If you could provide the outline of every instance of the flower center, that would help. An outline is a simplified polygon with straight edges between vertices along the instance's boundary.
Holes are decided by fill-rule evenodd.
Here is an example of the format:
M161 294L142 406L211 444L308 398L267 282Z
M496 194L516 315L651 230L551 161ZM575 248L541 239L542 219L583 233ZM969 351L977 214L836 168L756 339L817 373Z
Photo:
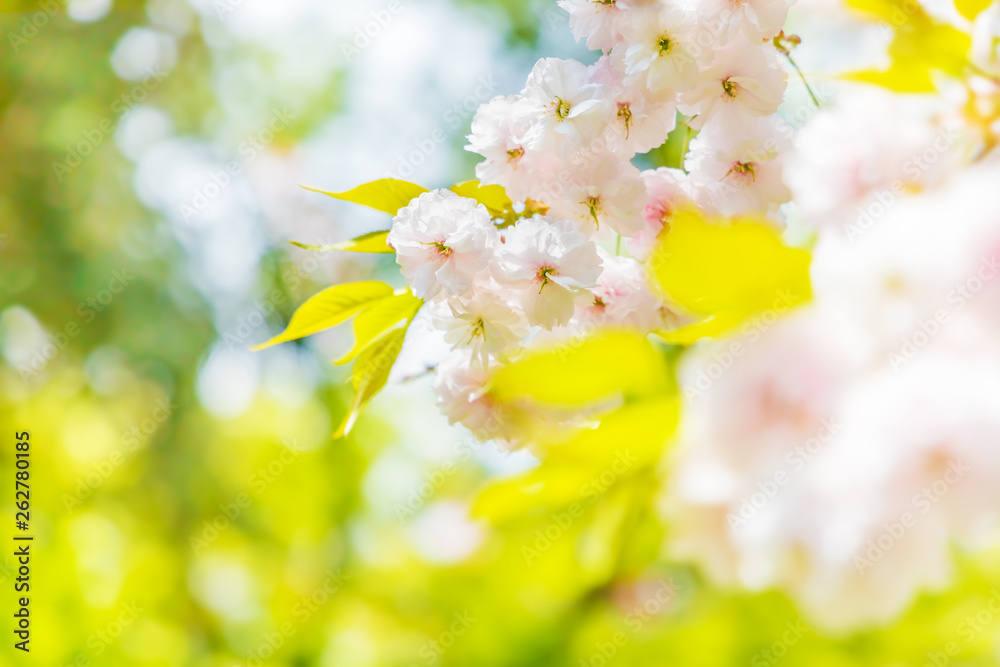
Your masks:
M746 186L755 181L756 171L756 164L749 162L735 162L725 176L727 177L732 176L734 181L741 186Z
M673 217L673 213L669 205L665 204L664 203L664 207L660 215L659 219L663 226L661 233L665 232L670 230L671 225L671 221Z
M508 163L518 163L523 156L525 152L524 147L519 147L507 151L508 159Z
M429 242L425 242L422 244L434 247L434 254L440 258L447 258L452 254L453 250L442 242L438 241L433 241Z
M593 196L588 198L581 203L587 206L591 217L593 218L595 225L599 226L599 222L598 215L601 211L601 201L599 197Z
M660 56L668 54L672 48L673 42L669 35L664 33L658 37L657 42L656 42Z
M626 139L628 139L630 131L630 127L632 122L632 112L628 103L618 103L617 118L623 120L626 131Z
M485 339L485 324L483 318L479 318L471 323L470 330L470 342L476 338L481 338Z
M556 275L557 273L556 269L548 266L544 266L539 268L536 273L535 282L540 284L539 294L542 290L550 281L548 276L552 275Z
M569 115L571 108L571 104L567 101L557 97L555 104L555 114L559 120L564 120Z
M728 78L722 81L722 86L724 94L731 98L735 98L739 89L739 85L731 80L731 78Z

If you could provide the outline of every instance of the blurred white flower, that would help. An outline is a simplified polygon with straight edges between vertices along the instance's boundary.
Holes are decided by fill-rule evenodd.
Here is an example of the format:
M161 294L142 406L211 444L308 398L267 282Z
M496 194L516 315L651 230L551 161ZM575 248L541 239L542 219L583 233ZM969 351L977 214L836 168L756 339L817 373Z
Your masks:
M841 96L834 108L817 113L796 135L795 148L789 155L786 177L801 211L816 224L828 223L835 217L850 215L851 223L863 225L873 224L891 204L904 195L935 184L958 164L962 153L958 135L946 127L937 127L928 120L925 112L914 114L899 97L878 89L858 89Z
M903 198L869 234L854 244L832 229L822 234L814 256L814 302L784 317L768 313L744 326L741 337L699 347L684 363L681 382L686 401L677 459L663 505L676 530L670 547L677 556L699 561L715 581L755 589L784 588L822 628L839 631L890 621L907 608L921 591L939 589L950 582L952 543L959 540L971 548L992 538L1000 526L1000 447L1000 317L1000 194L995 187L1000 169L992 163L960 171L941 188Z

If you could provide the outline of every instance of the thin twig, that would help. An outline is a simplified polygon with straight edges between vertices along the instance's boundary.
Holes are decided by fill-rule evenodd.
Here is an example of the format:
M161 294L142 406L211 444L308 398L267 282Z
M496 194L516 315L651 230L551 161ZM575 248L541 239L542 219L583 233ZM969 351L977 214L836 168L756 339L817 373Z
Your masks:
M416 374L404 377L399 380L399 383L408 383L416 380L433 373L436 371L437 366L436 365L432 366L425 366L425 370Z
M784 55L798 74L812 100L818 109L822 108L820 103L815 95L802 71L789 53L786 52Z

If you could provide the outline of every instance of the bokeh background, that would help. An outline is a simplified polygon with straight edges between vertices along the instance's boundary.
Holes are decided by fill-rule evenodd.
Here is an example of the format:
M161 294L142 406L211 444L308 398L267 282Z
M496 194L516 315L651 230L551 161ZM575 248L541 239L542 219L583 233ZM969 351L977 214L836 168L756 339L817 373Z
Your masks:
M1000 619L989 618L968 640L960 625L1000 597L1000 559L957 555L963 573L952 591L924 597L898 624L836 638L810 629L783 595L711 590L694 569L659 557L668 531L655 516L656 477L649 470L609 480L582 517L566 522L562 508L493 493L491 519L470 517L470 506L485 485L535 467L533 457L479 444L438 416L425 372L429 345L410 347L395 370L396 379L344 441L329 438L349 398L345 370L328 363L350 345L350 332L338 330L254 354L247 349L282 328L297 305L327 284L371 277L398 284L393 258L309 253L286 242L333 243L387 224L381 216L300 189L301 184L336 192L390 174L436 188L472 177L474 159L461 148L476 106L494 96L517 91L539 55L594 59L571 40L566 15L550 1L492 0L153 0L143 1L0 2L0 482L2 508L0 664L199 666L606 665L854 665L995 664ZM32 635L30 656L12 649L11 633L14 433L31 432ZM951 641L962 648L958 658L942 653Z

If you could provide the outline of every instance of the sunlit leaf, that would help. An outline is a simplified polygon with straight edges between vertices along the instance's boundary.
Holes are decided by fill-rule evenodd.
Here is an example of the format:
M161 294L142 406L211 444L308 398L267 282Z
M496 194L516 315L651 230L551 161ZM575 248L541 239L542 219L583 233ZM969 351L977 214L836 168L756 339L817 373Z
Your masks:
M960 14L972 22L979 14L992 4L992 0L955 0L955 5Z
M616 487L605 493L604 501L594 507L594 515L581 531L577 541L576 560L583 571L608 577L613 576L619 555L628 536L629 517L634 504L634 494L628 488Z
M559 508L575 502L588 502L615 484L625 482L656 464L662 455L665 444L675 429L678 421L679 403L675 395L664 395L625 405L603 417L596 428L583 429L570 439L547 450L543 463L535 469L492 485L481 494L473 509L474 513L501 523L538 507Z
M847 6L880 19L892 25L902 25L909 16L917 14L923 15L923 11L914 0L846 0Z
M408 205L412 199L428 191L426 188L409 182L396 179L381 179L361 185L349 191L341 193L333 193L303 186L305 189L327 195L340 200L361 204L395 216L398 210Z
M401 349L406 333L406 328L398 328L387 334L365 349L357 359L352 370L352 381L353 395L344 419L333 437L337 439L346 436L352 429L360 412L367 404L385 385L392 367Z
M811 298L809 274L810 256L806 251L784 245L776 231L763 222L752 218L709 220L696 211L682 211L674 216L668 233L664 234L651 256L650 265L655 282L667 298L688 314L698 318L698 322L686 328L687 332L696 331L698 337L718 335L735 326L751 315L768 310L783 311ZM676 331L670 342L687 343L694 339L682 331L679 336Z
M710 338L718 336L737 327L746 319L746 315L737 310L714 315L693 323L668 331L662 331L658 333L661 339L670 344L688 346L704 338Z
M261 350L274 345L308 336L341 323L373 303L392 295L394 291L392 287L384 283L376 281L364 281L333 286L322 291L309 299L294 313L288 326L282 333L266 342L251 349Z
M408 288L404 293L393 295L376 302L358 314L354 322L355 343L351 350L333 363L340 365L351 361L381 337L396 328L408 325L423 303L421 299L415 297Z
M633 466L639 467L653 463L659 459L665 442L677 426L680 405L676 395L671 393L624 405L613 412L602 417L597 428L584 429L565 442L548 448L546 455L548 460L584 465L599 469L619 468L624 461L628 470L634 472Z
M318 245L306 244L294 241L289 242L295 246L306 250L323 252L330 251L342 251L368 253L393 254L395 252L387 243L388 230L380 230L367 233L348 241L329 245Z
M936 20L921 9L919 5L909 0L849 0L850 5L877 18L894 29L894 37L888 48L890 66L882 70L869 69L846 74L844 78L882 86L900 92L922 93L935 92L933 73L938 72L958 77L964 76L969 63L969 51L971 47L971 36L960 30Z
M590 468L583 466L558 466L543 464L537 468L519 475L496 482L485 488L478 497L471 510L472 516L489 518L493 522L500 523L540 508L559 508L581 499L581 489L592 475Z
M929 70L918 65L913 66L903 63L894 63L888 69L882 70L870 69L853 72L845 77L850 80L875 85L899 92L914 93L930 93L935 91L935 86Z
M650 156L654 158L656 164L672 168L683 169L690 144L700 132L691 128L688 123L693 119L678 113L677 123L675 127L668 135L666 142L651 152Z
M573 340L527 354L523 359L499 370L493 380L489 394L501 401L525 399L552 406L576 406L597 403L617 396L629 397L647 395L665 391L670 386L668 368L665 359L648 340L636 334L611 332Z
M476 179L451 186L450 190L460 196L473 199L482 204L495 216L499 216L512 208L513 204L502 186L496 185L482 185Z

